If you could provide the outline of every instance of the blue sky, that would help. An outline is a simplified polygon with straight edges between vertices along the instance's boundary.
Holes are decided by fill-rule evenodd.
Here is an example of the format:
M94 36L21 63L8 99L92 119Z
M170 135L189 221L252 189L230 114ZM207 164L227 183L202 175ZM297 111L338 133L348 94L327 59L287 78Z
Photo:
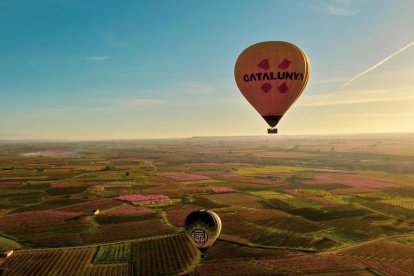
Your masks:
M0 61L0 139L42 138L93 139L168 137L185 137L201 135L262 135L268 126L242 96L234 83L233 67L239 53L251 44L266 40L286 40L299 45L309 56L312 68L310 83L301 98L284 117L279 125L279 132L283 134L310 134L376 132L414 132L413 90L412 78L414 69L414 21L414 2L409 0L321 1L149 1L1 0L0 5Z

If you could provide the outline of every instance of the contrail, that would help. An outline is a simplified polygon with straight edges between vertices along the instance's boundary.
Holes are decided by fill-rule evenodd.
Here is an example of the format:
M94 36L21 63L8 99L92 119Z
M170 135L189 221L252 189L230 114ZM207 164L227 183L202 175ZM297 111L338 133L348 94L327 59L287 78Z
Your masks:
M410 47L414 45L414 42L412 42L407 45L389 56L382 60L378 63L369 68L362 72L358 74L352 78L339 88L342 89L344 88L354 81L360 77L371 71L380 66L386 62L390 59L404 51Z

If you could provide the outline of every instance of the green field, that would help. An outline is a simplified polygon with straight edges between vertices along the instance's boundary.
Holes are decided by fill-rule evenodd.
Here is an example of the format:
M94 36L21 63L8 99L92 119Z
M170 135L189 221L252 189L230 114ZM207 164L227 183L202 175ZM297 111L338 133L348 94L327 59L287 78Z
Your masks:
M397 136L297 137L233 137L156 140L82 142L0 142L0 250L15 249L14 256L0 261L0 275L19 275L26 272L58 275L65 272L116 275L168 275L184 273L205 274L231 274L243 269L250 274L275 272L284 273L354 273L360 275L413 275L414 257L406 258L414 245L414 155L411 150L414 146L414 134ZM207 252L207 260L200 262L200 256L183 235L183 220L190 210L212 208L223 220L223 230L218 242ZM167 196L169 200L126 201L117 197L132 195L152 196L159 195ZM395 253L387 255L374 248L389 248ZM48 259L67 268L58 268L46 263ZM325 258L328 265L324 267L317 264ZM382 257L388 266L375 262Z

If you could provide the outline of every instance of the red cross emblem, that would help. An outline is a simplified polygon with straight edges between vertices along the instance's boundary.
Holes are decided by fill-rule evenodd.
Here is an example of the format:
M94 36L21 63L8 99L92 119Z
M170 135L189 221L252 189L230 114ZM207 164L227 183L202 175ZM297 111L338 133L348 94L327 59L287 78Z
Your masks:
M266 71L270 69L269 59L263 59L258 65L258 67ZM291 62L290 60L285 58L278 66L279 69L284 70L285 70L290 66ZM289 88L285 82L280 85L277 88L279 92L279 93L284 94L288 92ZM261 87L262 91L266 93L267 93L272 89L272 85L270 83L266 82Z

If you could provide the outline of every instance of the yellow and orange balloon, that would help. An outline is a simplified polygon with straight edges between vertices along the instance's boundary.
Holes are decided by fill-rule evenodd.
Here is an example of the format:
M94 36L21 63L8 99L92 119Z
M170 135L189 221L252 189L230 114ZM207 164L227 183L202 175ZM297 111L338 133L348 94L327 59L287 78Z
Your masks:
M271 128L268 129L268 133L278 133L275 127L286 112L302 93L309 79L310 71L310 66L309 61L305 53L298 47L292 43L281 41L267 41L252 45L244 50L239 56L236 62L234 71L236 84L243 95L247 100L265 120Z

